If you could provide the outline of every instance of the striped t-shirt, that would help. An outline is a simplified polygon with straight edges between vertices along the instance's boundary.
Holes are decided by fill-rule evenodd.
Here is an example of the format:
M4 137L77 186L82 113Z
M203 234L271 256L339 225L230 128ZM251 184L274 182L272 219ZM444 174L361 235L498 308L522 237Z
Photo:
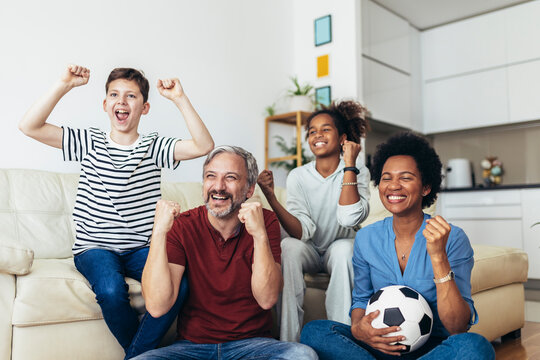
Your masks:
M81 170L73 216L76 227L76 238L73 248L74 256L91 248L101 248L121 252L148 246L152 230L156 204L161 196L160 186L161 168L176 168L180 162L174 162L174 146L178 139L158 136L156 132L141 136L132 146L124 146L114 143L107 134L97 128L79 129L63 127L63 135L62 148L65 161L80 161Z

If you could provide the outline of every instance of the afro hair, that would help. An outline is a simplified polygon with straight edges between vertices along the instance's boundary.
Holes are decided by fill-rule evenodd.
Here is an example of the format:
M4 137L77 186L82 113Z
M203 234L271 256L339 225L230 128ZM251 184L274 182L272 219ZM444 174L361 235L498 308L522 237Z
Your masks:
M372 179L377 187L380 183L383 167L387 160L392 156L405 155L411 156L415 161L418 169L420 173L423 186L428 186L432 189L429 194L423 197L422 204L422 208L428 207L434 203L441 188L442 177L441 172L442 168L442 164L438 155L425 138L410 132L401 132L391 137L385 142L378 145L373 160L371 171Z

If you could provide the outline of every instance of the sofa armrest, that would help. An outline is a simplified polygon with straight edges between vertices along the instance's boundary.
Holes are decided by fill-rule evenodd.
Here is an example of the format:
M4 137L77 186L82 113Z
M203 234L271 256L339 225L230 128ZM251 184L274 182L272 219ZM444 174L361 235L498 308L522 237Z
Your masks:
M29 273L33 262L34 256L33 250L22 245L11 241L2 240L0 243L0 272L16 275L25 275Z
M15 295L15 288L16 280L14 275L4 273L0 272L0 350L0 359L11 359L12 328L12 320L13 306Z

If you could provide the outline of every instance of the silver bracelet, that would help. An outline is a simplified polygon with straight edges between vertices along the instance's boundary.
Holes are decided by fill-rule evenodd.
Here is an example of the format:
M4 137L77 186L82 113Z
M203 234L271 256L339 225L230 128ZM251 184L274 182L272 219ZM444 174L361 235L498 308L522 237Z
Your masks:
M345 182L341 184L342 188L344 186L349 186L347 185L354 186L358 185L358 182Z

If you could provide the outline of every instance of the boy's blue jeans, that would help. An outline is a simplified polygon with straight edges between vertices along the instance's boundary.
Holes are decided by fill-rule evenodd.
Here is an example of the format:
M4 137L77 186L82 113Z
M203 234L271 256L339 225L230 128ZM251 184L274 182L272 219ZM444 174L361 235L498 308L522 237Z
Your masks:
M96 296L97 301L100 306L106 323L112 333L126 352L126 360L145 351L155 349L176 318L184 301L187 297L188 288L185 275L181 282L181 286L177 300L168 313L158 318L153 318L147 311L139 321L137 312L131 307L128 290L124 277L129 277L141 282L142 273L150 248L146 247L125 253L118 253L103 249L91 249L75 256L74 261L77 269L89 282Z
M451 336L446 339L430 337L427 343L414 352L398 356L394 356L383 353L356 339L352 335L350 326L337 322L326 320L314 320L305 325L301 334L301 343L311 346L318 354L320 360L332 359L347 360L381 359L385 360L396 359L451 360L457 359L464 360L495 360L495 353L493 347L485 338L478 334L472 333L464 333Z

